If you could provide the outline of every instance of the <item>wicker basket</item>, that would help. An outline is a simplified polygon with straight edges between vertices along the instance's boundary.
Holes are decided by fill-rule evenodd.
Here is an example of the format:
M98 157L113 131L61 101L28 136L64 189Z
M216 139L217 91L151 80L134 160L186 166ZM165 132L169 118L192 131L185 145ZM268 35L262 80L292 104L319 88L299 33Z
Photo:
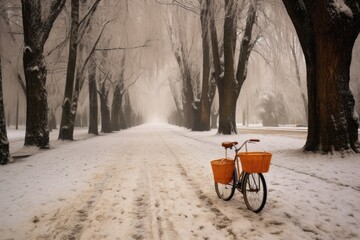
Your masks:
M219 159L211 161L211 164L213 172L215 182L223 184L226 184L231 182L233 177L234 165L234 161L230 159L229 159L221 158L223 159Z
M272 155L271 153L267 152L242 152L238 154L240 158L242 169L244 172L253 173L265 173L269 171L270 163Z

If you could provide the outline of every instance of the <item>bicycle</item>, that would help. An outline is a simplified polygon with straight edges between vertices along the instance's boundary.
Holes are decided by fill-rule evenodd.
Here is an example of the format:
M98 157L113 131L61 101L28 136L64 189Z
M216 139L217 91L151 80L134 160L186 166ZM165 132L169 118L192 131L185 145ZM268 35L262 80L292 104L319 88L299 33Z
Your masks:
M215 190L219 198L223 199L225 201L229 201L233 196L236 189L243 194L245 203L248 209L258 214L265 206L267 198L267 188L265 179L262 173L268 171L272 154L267 152L247 152L247 143L259 142L259 139L250 139L245 141L239 148L237 148L238 142L223 142L222 145L225 149L225 159L215 160L211 162L214 174L215 184ZM227 148L233 149L231 148L235 147L235 155L233 160L227 158ZM239 152L245 146L246 152ZM242 171L240 171L240 161L242 166Z

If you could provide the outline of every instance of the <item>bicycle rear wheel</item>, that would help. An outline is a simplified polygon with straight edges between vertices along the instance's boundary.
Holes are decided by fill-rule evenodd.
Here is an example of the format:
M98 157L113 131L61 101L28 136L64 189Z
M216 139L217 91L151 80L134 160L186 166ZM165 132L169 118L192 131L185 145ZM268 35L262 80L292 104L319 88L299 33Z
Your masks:
M234 172L232 180L230 183L226 184L219 183L215 182L215 189L217 194L219 198L223 199L225 201L229 201L233 196L235 191L236 179L235 181L236 177L235 172Z
M260 173L245 173L244 178L242 189L242 191L244 198L245 203L249 210L254 211L252 212L259 213L264 207L266 202L267 196L267 189L265 180L262 174Z

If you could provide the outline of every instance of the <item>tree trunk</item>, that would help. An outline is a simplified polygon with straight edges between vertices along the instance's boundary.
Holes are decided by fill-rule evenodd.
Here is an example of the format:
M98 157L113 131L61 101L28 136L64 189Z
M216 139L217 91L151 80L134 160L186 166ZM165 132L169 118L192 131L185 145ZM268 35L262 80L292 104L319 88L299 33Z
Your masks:
M349 89L349 71L351 62L352 50L355 40L359 33L360 29L360 11L355 2L348 2L346 5L352 13L351 17L338 9L333 9L337 7L328 2L316 1L304 1L304 3L297 1L283 0L284 4L297 32L306 59L308 91L308 112L309 116L308 123L308 135L304 150L309 151L313 151L320 150L325 153L334 151L340 151L351 148L356 152L360 152L360 146L358 138L358 118L354 108L354 99Z
M225 0L226 15L224 23L224 76L219 85L218 83L219 95L219 122L218 133L223 134L230 134L237 133L235 118L236 112L236 101L237 97L234 91L236 85L235 78L234 59L236 40L236 9L234 0Z
M219 88L219 120L218 133L223 134L232 134L237 133L236 122L235 120L236 116L235 117L236 111L236 100L237 98L234 93L233 88L227 89Z
M71 33L70 38L69 51L67 71L64 97L63 104L63 108L59 135L59 139L64 140L73 140L73 136L74 122L72 122L71 117L73 109L73 103L72 105L75 76L77 57L78 40L79 28L79 0L71 0Z
M176 60L178 64L182 80L183 87L182 96L182 101L184 122L184 126L190 130L193 126L193 108L194 96L192 78L192 70L188 57L187 41L185 41L184 33L180 32L177 36L177 33L173 31L170 31L170 34L173 51ZM175 46L175 42L179 41L179 46Z
M358 117L355 117L354 109L355 101L349 87L350 76L349 76L352 52L352 50L355 40L349 36L339 39L335 32L333 35L327 34L315 37L315 41L317 55L316 64L318 72L316 73L318 82L316 90L318 98L320 129L320 149L324 152L330 152L334 149L340 151L351 148L355 151L359 151L358 130Z
M108 103L108 95L109 91L105 89L105 81L104 81L101 86L100 91L98 91L98 92L100 96L100 101L101 119L101 132L105 133L109 133L112 132L110 120L110 111Z
M219 92L219 120L218 133L225 134L230 134L237 133L236 124L236 102L243 84L246 78L247 74L248 60L254 45L252 41L252 36L253 26L256 20L256 15L258 0L251 1L248 11L244 33L240 46L240 51L238 61L236 75L234 66L235 60L235 52L237 29L237 18L236 16L237 2L233 0L225 0L225 5L224 38L224 76L221 78L221 65L220 56L218 51L215 21L213 13L211 13L210 26L211 24L211 40L213 52L213 60L215 73L215 77Z
M211 112L211 127L212 129L217 128L217 124L218 116L219 115L218 112L214 113L215 112Z
M42 53L42 49L36 49L32 48L31 50L25 50L23 60L26 81L27 99L27 109L25 145L38 146L42 148L47 148L49 144L49 136L47 111L48 111L47 99L46 82L46 75L47 73L43 54Z
M3 165L7 164L9 162L10 156L9 148L9 144L7 136L6 125L4 107L3 99L2 80L2 74L1 59L1 55L0 57L0 164Z
M57 125L56 120L56 118L55 113L53 109L50 109L49 111L48 126L50 131L52 131L52 129L56 129L57 128L56 123Z
M121 117L122 111L122 102L124 90L125 76L125 75L126 53L124 52L121 59L120 66L119 65L120 69L119 79L116 81L113 95L113 99L111 111L111 122L112 130L117 131L121 129L123 129L121 125L124 120L122 115Z
M89 126L88 133L98 135L98 103L97 94L96 73L96 64L94 60L90 58L88 68L88 77L89 97Z
M194 110L194 122L192 130L195 131L210 131L210 112L212 99L210 99L210 92L209 94L210 88L210 56L209 33L209 10L210 0L202 0L202 7L200 17L201 22L202 40L203 65L202 84L201 98L199 103L196 102L194 103L196 106Z
M176 109L172 114L172 124L177 124L175 125L183 127L185 126L184 121L184 115L183 117L184 112L183 110L184 106L181 106L180 102L177 97L176 92L177 90L174 83L171 82L169 78L169 83L172 95L176 108Z
M245 82L247 75L248 63L249 57L256 41L252 42L252 37L253 27L256 21L256 16L258 4L259 0L252 0L252 2L250 3L247 15L246 24L243 37L240 44L240 50L237 68L236 76L237 82L237 86L235 90L238 98L239 95L244 82Z
M65 0L59 0L51 2L51 10L46 18L42 18L41 13L41 1L39 0L30 1L22 0L22 8L23 24L24 40L23 63L26 85L26 94L27 106L25 144L27 146L37 146L43 148L47 148L49 144L49 134L47 116L48 109L47 104L46 77L47 73L43 53L45 43L48 37L53 24L53 23L64 6Z
M120 102L119 121L119 126L121 130L131 127L132 110L131 109L130 105L125 102L125 105L124 102L125 101L129 101L129 96L125 94L125 90L123 89L122 89L120 97ZM125 97L125 100L124 99Z
M16 120L15 126L16 124L16 130L18 130L19 120L19 94L17 91L16 109L16 118L15 122Z
M113 94L113 99L111 109L111 127L113 131L119 131L120 129L120 120L121 102L121 92L120 85L123 84L119 81L117 81Z

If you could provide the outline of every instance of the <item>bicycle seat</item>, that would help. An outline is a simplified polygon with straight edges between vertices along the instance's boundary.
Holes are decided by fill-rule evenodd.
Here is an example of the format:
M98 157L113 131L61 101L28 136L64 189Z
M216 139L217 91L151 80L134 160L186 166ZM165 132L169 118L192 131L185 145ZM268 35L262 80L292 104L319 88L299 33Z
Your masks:
M235 141L233 142L229 142L225 141L227 142L222 142L222 146L226 148L231 148L239 143Z

